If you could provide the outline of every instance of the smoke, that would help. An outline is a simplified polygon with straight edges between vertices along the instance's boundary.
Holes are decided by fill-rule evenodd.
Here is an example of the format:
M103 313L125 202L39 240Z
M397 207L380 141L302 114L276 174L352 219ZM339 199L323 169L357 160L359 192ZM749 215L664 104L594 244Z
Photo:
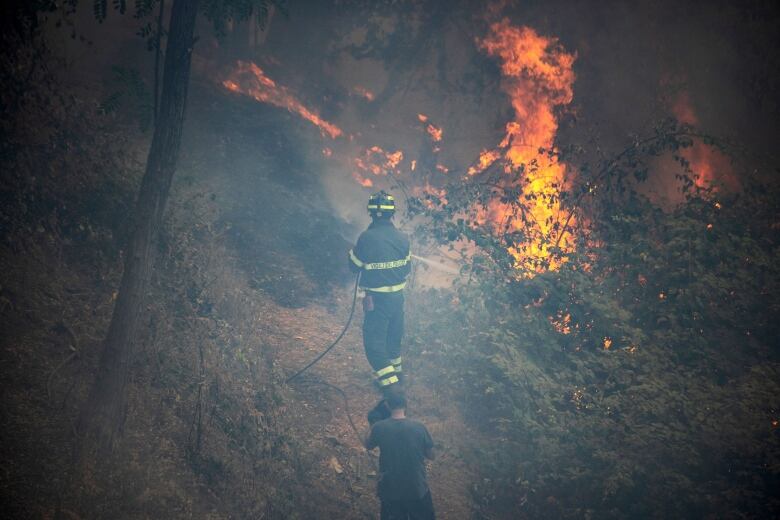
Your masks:
M675 115L669 100L684 90L704 132L747 140L761 151L772 152L778 123L777 110L769 94L755 87L760 78L771 92L777 84L776 54L770 45L776 41L777 12L755 3L603 2L586 6L578 1L493 3L488 8L481 2L402 2L386 6L346 2L297 4L286 21L277 18L259 55L272 56L279 65L275 79L313 103L324 117L345 130L347 144L332 149L358 158L364 149L374 146L390 151L403 150L405 157L401 175L411 172L412 164L432 170L429 178L463 172L484 151L500 141L505 124L512 119L511 102L501 88L496 62L479 49L478 42L489 33L489 23L506 15L514 25L532 27L537 33L558 39L566 50L576 54L573 107L563 120L558 136L559 142L588 142L595 139L604 151L623 149L633 134L648 132L655 121ZM325 187L342 216L353 221L361 213L365 196L373 189L392 187L390 177L373 178L371 187L355 188L355 165L320 156ZM435 154L416 115L425 113L443 133Z
M249 24L231 24L224 38L217 39L208 23L201 23L194 67L196 81L218 86L238 60L255 63L285 94L272 100L281 106L285 96L296 99L309 114L343 131L343 135L322 135L313 127L310 135L290 135L291 141L300 140L299 154L310 164L335 212L357 229L368 221L364 208L367 194L383 187L399 194L398 181L415 180L432 187L462 176L505 136L507 123L518 115L502 83L500 64L479 45L490 33L491 24L506 17L513 26L531 28L535 33L559 41L563 49L575 56L572 101L558 116L556 143L596 143L605 154L625 148L635 134L647 134L656 120L675 115L675 100L684 96L702 132L746 142L756 152L774 155L778 131L779 9L764 1L695 3L670 1L608 2L585 4L571 0L483 2L411 1L384 3L337 0L331 2L290 2L290 17L274 16L261 38ZM130 17L112 16L100 27L87 10L76 19L79 32L88 35L112 31L113 43L88 51L78 42L67 44L68 57L94 63L94 70L104 70L107 63L121 64L121 56L131 56L151 85L151 53L143 54L141 42L135 39L136 23ZM675 192L671 163L660 161L651 189L665 193ZM381 160L365 153L374 147L388 153L403 152L403 161L375 173L372 163Z

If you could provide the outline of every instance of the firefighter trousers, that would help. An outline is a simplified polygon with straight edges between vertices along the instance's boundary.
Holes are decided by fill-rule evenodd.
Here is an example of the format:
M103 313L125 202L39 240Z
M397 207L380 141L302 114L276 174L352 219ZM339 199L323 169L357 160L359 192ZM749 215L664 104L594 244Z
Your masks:
M383 390L400 381L402 374L401 345L404 328L404 300L403 291L388 293L380 293L367 291L364 303L363 337L366 356L373 370L378 384Z

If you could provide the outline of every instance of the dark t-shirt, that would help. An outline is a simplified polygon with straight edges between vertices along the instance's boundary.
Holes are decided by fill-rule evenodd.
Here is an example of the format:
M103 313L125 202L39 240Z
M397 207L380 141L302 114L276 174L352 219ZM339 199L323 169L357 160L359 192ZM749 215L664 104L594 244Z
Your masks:
M366 444L368 450L379 446L380 452L378 493L381 500L413 500L423 498L429 490L427 483L424 459L426 454L430 454L433 447L432 438L423 424L411 419L398 419L388 418L374 424Z

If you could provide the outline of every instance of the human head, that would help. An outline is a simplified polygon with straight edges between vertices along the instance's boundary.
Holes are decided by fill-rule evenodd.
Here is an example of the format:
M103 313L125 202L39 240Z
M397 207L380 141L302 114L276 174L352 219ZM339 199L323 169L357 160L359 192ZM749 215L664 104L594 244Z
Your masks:
M405 396L402 391L395 391L389 393L386 398L387 406L391 411L396 410L405 410L407 404Z
M389 220L395 212L395 201L393 196L383 190L373 194L369 198L367 208L372 218L376 220L379 219L385 219Z

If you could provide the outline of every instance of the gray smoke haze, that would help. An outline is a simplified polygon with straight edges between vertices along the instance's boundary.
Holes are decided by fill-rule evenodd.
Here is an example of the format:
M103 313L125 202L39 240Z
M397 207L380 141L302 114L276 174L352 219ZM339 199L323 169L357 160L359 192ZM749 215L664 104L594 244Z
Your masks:
M630 2L532 1L480 2L421 1L289 1L289 18L274 12L266 31L256 33L247 25L229 27L225 38L218 42L205 19L199 24L194 81L218 84L237 59L253 60L275 81L289 89L307 106L344 130L345 136L332 141L329 137L300 136L300 153L321 169L322 183L342 217L360 226L365 222L364 199L368 191L352 179L353 159L372 146L405 153L400 173L409 172L411 160L435 173L436 164L443 164L453 173L463 172L482 150L495 146L514 113L502 88L497 62L478 49L475 42L486 35L490 22L506 17L515 25L528 25L544 36L557 38L568 52L576 53L574 100L561 117L558 138L561 143L596 141L607 151L619 150L630 142L631 134L647 133L657 120L671 115L671 104L680 92L686 93L702 131L747 143L755 152L774 155L778 142L778 108L780 16L770 1L675 2L670 0ZM104 42L110 32L114 44L91 50L62 36L63 46L80 74L106 69L105 64L134 63L149 79L153 54L145 52L134 34L138 24L129 16L114 16L100 26L85 12L76 20L80 32ZM422 113L445 132L437 154L416 115ZM372 101L362 96L360 88L373 93ZM330 158L323 157L325 147L333 152Z

